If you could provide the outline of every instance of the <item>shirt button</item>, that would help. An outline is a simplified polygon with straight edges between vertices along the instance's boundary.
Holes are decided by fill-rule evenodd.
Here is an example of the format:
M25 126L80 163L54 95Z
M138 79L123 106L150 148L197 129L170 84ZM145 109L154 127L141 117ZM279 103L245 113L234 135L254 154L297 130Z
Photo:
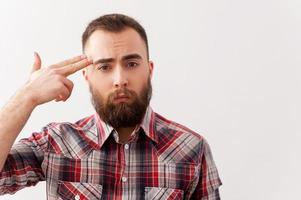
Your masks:
M80 200L80 196L78 194L75 196L75 200Z
M129 144L125 144L124 147L127 151L129 148Z
M126 177L122 177L122 181L125 182L127 181L127 178Z

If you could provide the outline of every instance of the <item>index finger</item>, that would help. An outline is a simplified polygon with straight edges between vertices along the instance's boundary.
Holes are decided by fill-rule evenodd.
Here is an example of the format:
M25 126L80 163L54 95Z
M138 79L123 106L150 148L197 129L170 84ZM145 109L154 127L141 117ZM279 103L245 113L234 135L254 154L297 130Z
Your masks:
M72 58L65 60L54 65L56 68L64 67L64 66L72 64L80 61L88 57L85 55L78 55L80 56L76 56Z
M68 76L88 66L93 63L92 62L92 61L86 58L86 59L80 61L66 66L61 68L60 70L61 74L67 77Z

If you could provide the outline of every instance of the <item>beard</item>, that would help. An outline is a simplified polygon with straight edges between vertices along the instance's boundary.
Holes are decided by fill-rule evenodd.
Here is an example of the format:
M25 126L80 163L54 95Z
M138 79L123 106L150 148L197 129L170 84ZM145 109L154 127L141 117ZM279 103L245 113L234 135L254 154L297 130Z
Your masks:
M106 123L116 129L119 128L132 127L140 124L145 114L147 108L150 102L152 94L152 87L150 77L149 77L147 82L142 89L139 95L135 92L126 88L119 89L109 95L106 101L94 88L89 85L91 96L91 102L100 118ZM114 99L121 93L122 93L129 97L128 101L124 102L114 103Z

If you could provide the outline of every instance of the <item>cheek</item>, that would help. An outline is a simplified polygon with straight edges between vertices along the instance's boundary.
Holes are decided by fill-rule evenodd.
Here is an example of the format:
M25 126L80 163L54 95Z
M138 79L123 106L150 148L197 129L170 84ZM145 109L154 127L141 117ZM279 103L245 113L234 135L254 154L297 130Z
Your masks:
M108 98L109 94L104 92L100 90L94 89L94 99L96 99L98 101L103 103L103 104L108 102Z
M140 93L144 88L146 84L147 86L149 75L150 74L147 74L139 76L132 80L132 86L134 90L138 93Z
M110 93L110 88L106 81L94 81L89 83L91 84L89 85L92 85L94 93L100 98L101 98L106 101Z
M105 76L102 76L98 74L95 73L97 73L95 70L94 74L91 74L90 79L90 84L94 86L93 87L102 93L104 93L109 90L111 83L109 78Z

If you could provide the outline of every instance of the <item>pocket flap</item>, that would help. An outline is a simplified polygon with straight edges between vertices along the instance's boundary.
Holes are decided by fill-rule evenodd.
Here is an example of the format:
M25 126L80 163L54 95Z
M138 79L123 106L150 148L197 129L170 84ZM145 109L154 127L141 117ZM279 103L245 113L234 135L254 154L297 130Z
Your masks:
M166 188L158 187L145 187L145 199L150 200L161 200L159 199L166 200L182 200L184 195L184 191L179 189Z
M101 198L102 192L102 185L90 183L75 182L71 182L59 181L58 192L59 199L66 200L92 200L98 200Z

